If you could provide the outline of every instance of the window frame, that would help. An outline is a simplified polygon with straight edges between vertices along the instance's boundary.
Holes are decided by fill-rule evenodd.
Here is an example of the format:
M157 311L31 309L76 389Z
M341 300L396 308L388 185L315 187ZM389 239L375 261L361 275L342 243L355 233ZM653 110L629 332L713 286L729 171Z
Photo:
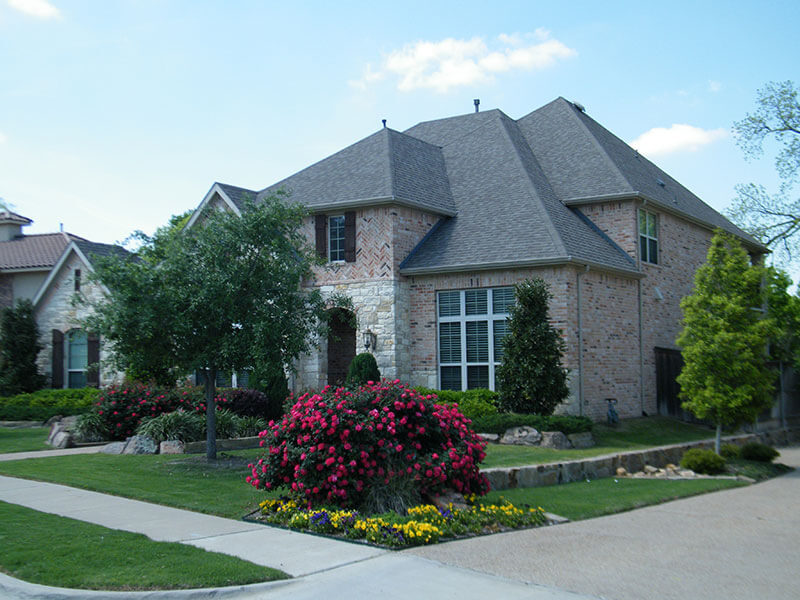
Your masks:
M436 314L437 318L436 335L437 365L437 380L439 389L443 389L443 369L455 367L460 368L460 390L477 389L469 386L469 378L470 367L486 367L488 380L487 389L496 390L496 369L502 362L496 354L495 341L496 323L507 323L510 316L507 306L504 312L494 312L495 293L513 289L512 285L493 288L475 288L456 290L436 290ZM469 360L467 343L468 323L481 323L486 323L486 360ZM459 361L442 361L441 344L442 324L459 323L458 331L460 352ZM486 291L486 312L478 314L467 314L467 293ZM440 316L442 294L459 294L459 315ZM455 303L447 305L453 307Z
M660 264L659 231L659 219L656 213L640 208L638 212L637 227L639 235L639 249L640 261L655 265ZM651 254L651 243L655 245L654 258ZM654 235L650 235L651 222L653 226ZM644 216L644 231L642 228L642 219Z
M346 218L344 214L338 214L327 216L327 244L328 258L329 262L345 262L346 232ZM340 237L335 238L337 242L337 255L341 258L334 258L334 253L332 243L334 240L333 233L334 229L333 225L335 218L337 221L336 231L340 233ZM340 226L338 224L340 219Z
M80 389L88 386L89 348L89 334L82 329L76 328L68 331L64 337L65 352L64 355L64 385L65 389ZM85 365L81 367L73 367L72 362L73 355L72 348L79 346L83 346L85 350ZM83 385L76 387L71 386L71 374L83 374ZM73 336L82 334L83 338L83 344L78 344L74 343Z

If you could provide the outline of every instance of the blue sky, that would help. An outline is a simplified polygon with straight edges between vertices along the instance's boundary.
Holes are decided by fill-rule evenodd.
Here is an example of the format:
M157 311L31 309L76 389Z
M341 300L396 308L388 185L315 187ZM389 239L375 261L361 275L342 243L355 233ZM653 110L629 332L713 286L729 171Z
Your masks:
M720 211L733 199L735 184L753 181L776 187L771 160L747 163L730 134L732 123L754 108L756 90L768 81L799 80L798 2L504 2L333 2L0 0L0 196L33 221L29 234L64 229L98 242L117 242L136 229L152 232L172 215L197 206L214 181L261 189L376 131L385 117L389 127L402 131L415 123L473 111L472 98L480 98L482 109L498 108L515 119L560 96L583 103L589 115L635 147Z

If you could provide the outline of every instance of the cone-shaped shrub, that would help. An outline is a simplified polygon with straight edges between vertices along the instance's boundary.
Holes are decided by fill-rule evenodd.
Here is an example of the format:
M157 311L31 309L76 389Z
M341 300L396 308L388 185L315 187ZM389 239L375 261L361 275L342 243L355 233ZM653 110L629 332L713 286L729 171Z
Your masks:
M355 387L363 385L370 381L379 381L381 377L379 369L375 357L366 351L355 356L351 362L348 369L347 384Z
M398 382L384 382L366 384L355 390L326 387L318 394L306 394L299 399L281 421L271 423L269 428L260 434L266 453L252 468L252 475L246 479L256 487L271 489L287 487L306 502L313 504L332 504L375 511L390 508L396 510L418 503L422 497L452 489L465 494L485 494L488 490L488 482L477 467L485 456L485 443L469 428L470 422L453 407L435 404L431 396L423 396Z

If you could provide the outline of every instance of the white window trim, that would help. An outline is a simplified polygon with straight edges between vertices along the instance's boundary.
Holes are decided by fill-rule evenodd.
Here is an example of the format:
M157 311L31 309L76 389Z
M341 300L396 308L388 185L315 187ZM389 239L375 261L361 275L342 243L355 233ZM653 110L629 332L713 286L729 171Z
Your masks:
M333 263L344 263L345 261L344 254L345 256L345 250L344 246L346 238L345 229L345 214L338 214L336 215L329 215L327 225L327 246L329 261ZM332 219L342 219L342 249L341 253L342 257L341 259L332 259L331 237L332 227L331 225Z
M639 245L640 261L650 264L656 265L660 264L660 247L658 235L659 233L659 219L656 213L640 208L637 223L637 227L639 235ZM647 219L652 218L655 222L655 227L656 233L655 237L651 236L647 232ZM656 244L656 258L655 262L650 260L649 243L652 239ZM641 239L643 238L647 240L647 256L642 256L641 245ZM641 232L641 214L645 214L645 232Z
M495 357L494 339L495 322L506 322L510 317L509 313L493 313L494 297L495 290L506 289L512 286L504 286L499 288L471 288L467 290L436 290L436 313L437 317L436 336L437 364L437 380L439 389L442 389L442 379L441 375L442 367L460 367L461 379L461 391L468 390L468 366L488 366L488 377L489 389L495 390L495 370L501 363ZM466 322L488 322L488 361L467 361ZM461 362L442 362L440 354L440 323L460 323ZM465 291L486 289L487 293L487 313L478 315L466 315L466 308ZM459 292L460 314L456 316L439 317L439 300L441 292Z

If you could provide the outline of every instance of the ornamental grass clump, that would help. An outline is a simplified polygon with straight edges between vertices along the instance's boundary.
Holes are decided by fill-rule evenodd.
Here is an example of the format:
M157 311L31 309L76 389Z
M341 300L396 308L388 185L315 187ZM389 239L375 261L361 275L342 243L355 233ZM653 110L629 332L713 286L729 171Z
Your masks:
M256 488L273 489L286 487L303 503L311 505L333 505L379 513L389 510L401 512L425 498L451 489L463 494L486 494L490 485L477 466L485 457L485 442L469 428L470 422L454 407L436 404L431 396L424 396L396 381L370 382L354 390L327 387L317 394L306 394L298 399L281 421L273 422L259 435L266 454L252 467L252 474L246 480Z

